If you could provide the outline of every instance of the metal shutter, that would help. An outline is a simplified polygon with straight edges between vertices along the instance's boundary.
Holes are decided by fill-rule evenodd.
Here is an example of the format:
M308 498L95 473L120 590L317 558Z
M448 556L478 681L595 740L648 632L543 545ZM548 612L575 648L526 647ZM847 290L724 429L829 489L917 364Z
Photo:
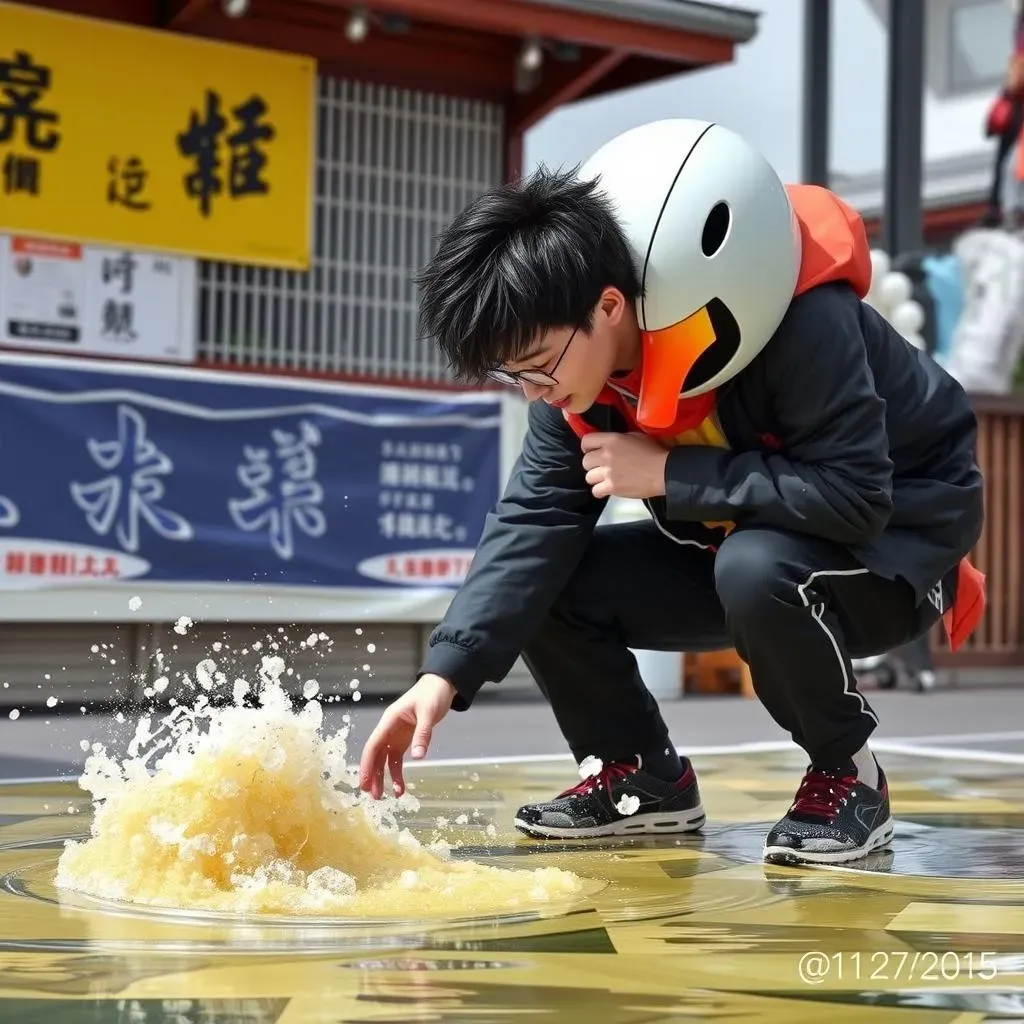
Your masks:
M52 693L64 706L96 702L113 703L130 697L134 689L135 653L135 627L104 623L0 623L0 706L43 706Z
M315 258L311 271L302 273L207 262L200 267L198 352L203 360L217 363L430 382L451 379L434 347L418 342L415 333L416 295L412 279L433 253L436 235L474 196L503 180L504 114L500 105L326 77L319 80L315 222Z
M398 695L411 685L419 660L419 625L394 623L357 625L352 624L306 623L281 627L268 623L201 623L189 626L185 635L178 634L170 624L149 627L141 645L140 662L144 669L137 694L142 699L144 689L163 674L170 680L164 697L181 696L181 673L187 673L194 682L196 665L210 658L231 683L236 678L257 682L264 656L280 656L287 666L284 681L289 692L299 696L304 682L315 678L322 693L351 696L350 679L359 678L359 691L365 695ZM312 634L325 633L334 645L321 641L307 647L301 644ZM376 648L372 653L366 649L370 643Z

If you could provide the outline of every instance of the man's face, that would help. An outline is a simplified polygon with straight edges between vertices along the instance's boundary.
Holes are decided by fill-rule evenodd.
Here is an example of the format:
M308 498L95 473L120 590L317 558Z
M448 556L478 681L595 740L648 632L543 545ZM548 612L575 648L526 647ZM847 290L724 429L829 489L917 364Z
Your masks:
M618 367L620 346L616 328L621 320L621 303L613 297L610 311L604 297L595 312L589 334L581 328L563 327L553 328L540 336L526 355L504 365L503 369L518 375L518 381L528 401L543 400L556 408L579 414L592 406L609 378Z

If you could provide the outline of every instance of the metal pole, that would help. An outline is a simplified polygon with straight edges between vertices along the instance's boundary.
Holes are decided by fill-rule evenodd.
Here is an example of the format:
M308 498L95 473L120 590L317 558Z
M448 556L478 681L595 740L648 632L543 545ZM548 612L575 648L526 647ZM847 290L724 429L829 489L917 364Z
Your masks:
M921 247L923 243L922 160L924 73L925 63L925 0L898 0L889 4L888 67L888 106L883 227L884 247L893 258Z
M802 179L804 183L829 186L830 86L831 60L831 0L804 0L803 106L802 145Z

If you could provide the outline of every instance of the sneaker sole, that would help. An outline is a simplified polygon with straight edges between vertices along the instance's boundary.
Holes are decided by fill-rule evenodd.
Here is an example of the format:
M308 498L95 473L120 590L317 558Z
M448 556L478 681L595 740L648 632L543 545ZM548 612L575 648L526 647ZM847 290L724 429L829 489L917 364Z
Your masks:
M676 834L698 831L704 824L707 818L701 805L677 814L654 813L640 814L606 825L581 828L548 826L529 823L518 817L514 819L514 825L518 830L531 837L545 839L584 839L631 835Z
M796 851L788 847L778 847L764 846L763 859L769 863L785 865L794 865L806 863L815 864L842 864L860 859L877 850L889 845L894 835L894 824L891 817L884 824L872 832L864 846L853 849L822 851Z

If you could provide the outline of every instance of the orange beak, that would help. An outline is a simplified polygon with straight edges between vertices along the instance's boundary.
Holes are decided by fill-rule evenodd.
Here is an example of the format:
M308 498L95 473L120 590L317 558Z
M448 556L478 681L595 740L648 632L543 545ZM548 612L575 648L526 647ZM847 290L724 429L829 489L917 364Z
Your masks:
M717 339L706 305L681 321L663 329L642 332L642 381L637 413L638 422L642 426L655 429L669 427L675 421L680 394L685 378L698 359Z

